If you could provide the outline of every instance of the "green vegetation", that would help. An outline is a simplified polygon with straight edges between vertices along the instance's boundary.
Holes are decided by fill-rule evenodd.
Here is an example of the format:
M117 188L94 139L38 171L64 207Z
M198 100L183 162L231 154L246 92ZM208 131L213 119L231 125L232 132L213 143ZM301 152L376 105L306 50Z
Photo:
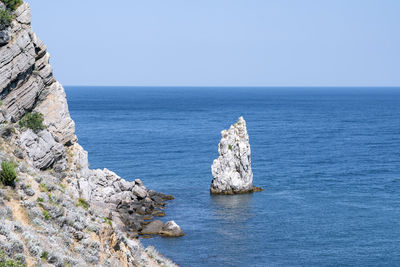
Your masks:
M89 206L89 205L85 199L81 198L79 198L77 203L76 205L77 207L81 207L85 209L86 210L88 210Z
M40 197L38 197L37 200L37 202L42 203L40 202L44 202L44 199Z
M40 192L49 192L49 187L48 189L47 185L42 183L42 184L39 185L39 188Z
M51 219L50 218L49 212L47 210L43 209L42 213L43 213L44 218L47 220Z
M107 223L112 227L112 222L109 218L105 217L104 218L104 222Z
M6 5L6 9L0 9L0 27L2 27L2 28L10 26L12 21L14 17L11 12L16 10L23 2L22 0L2 0L2 2Z
M44 251L41 256L41 260L42 259L46 261L48 260L49 253L46 251Z
M228 148L230 150L232 150L232 147L229 143Z
M5 27L6 27L10 26L12 21L13 17L9 10L7 9L0 9L0 26Z
M7 259L3 251L1 251L0 254L0 267L25 267L26 265L16 260L11 259Z
M24 128L28 128L33 130L36 133L46 128L43 124L43 116L42 114L37 112L32 112L34 113L26 113L24 117L19 121L19 125Z
M60 191L63 193L65 193L65 191L67 187L67 186L61 183L60 185L59 183L60 189Z
M2 1L6 6L7 8L12 10L13 11L14 11L24 2L21 0L2 0Z
M7 161L3 161L1 164L1 167L2 169L0 173L0 178L1 182L5 185L13 185L16 178L17 177L13 164Z

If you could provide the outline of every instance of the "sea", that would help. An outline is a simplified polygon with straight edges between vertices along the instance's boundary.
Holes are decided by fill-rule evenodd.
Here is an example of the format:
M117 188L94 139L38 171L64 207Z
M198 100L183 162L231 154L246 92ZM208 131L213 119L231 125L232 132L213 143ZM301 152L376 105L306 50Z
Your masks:
M161 253L181 266L400 266L400 88L317 88L167 87L89 87L69 86L66 90L71 115L76 124L76 131L80 144L88 151L91 168L108 168L128 180L140 178L149 189L174 195L175 199L167 204L163 221L173 220L180 225L186 235L180 238L155 237L141 240L145 246L152 245ZM212 162L217 157L221 131L237 121L240 115L246 120L250 139L254 185L264 188L264 192L230 196L212 196L209 192Z

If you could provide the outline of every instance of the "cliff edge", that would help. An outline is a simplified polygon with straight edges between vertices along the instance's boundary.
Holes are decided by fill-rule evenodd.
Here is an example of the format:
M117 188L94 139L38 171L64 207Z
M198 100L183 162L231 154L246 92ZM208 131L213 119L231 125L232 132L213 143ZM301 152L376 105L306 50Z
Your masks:
M165 202L173 197L147 189L139 178L130 183L109 170L93 170L89 168L87 152L79 145L75 132L75 125L70 116L64 88L54 77L46 47L31 28L31 13L28 3L21 3L13 7L9 6L11 1L0 1L0 11L7 20L0 23L0 160L15 167L16 179L10 184L0 183L0 263L8 261L25 266L175 266L174 263L160 255L151 247L145 249L137 238L141 234L144 227L153 217L162 216ZM177 225L168 221L162 228L168 234L169 225ZM5 173L5 167L0 172Z

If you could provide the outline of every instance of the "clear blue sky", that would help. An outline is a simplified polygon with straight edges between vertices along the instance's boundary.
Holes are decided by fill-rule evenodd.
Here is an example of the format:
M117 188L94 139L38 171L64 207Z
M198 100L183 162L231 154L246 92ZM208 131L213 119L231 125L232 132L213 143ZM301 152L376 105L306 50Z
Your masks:
M56 77L65 85L78 85L189 86L400 86L400 0L188 0L121 0L117 1L93 0L27 0L32 9L34 30L48 47Z

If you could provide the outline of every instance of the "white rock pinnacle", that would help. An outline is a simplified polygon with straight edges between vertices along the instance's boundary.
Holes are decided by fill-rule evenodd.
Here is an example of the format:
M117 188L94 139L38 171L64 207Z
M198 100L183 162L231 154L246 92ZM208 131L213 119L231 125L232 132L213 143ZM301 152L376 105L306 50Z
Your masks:
M219 158L215 159L211 167L212 171L213 180L210 187L210 192L213 194L231 194L252 192L254 191L253 182L253 175L251 167L251 154L249 142L249 137L247 132L246 123L242 116L240 117L237 122L228 129L230 130L223 130L221 133L222 138L218 146Z

